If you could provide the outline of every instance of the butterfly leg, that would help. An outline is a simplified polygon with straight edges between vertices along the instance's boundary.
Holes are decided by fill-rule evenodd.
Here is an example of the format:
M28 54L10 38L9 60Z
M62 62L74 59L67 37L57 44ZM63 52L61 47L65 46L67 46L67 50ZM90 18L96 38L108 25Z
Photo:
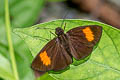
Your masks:
M56 34L50 31L51 35L52 34L56 37L57 37Z
M66 22L64 25L64 32L66 27Z
M51 30L55 30L55 29L43 27L38 27L34 29L44 29Z
M51 39L51 32L50 34L50 41Z
M38 36L34 36L32 37L45 41L43 40L50 41L50 39L49 39Z

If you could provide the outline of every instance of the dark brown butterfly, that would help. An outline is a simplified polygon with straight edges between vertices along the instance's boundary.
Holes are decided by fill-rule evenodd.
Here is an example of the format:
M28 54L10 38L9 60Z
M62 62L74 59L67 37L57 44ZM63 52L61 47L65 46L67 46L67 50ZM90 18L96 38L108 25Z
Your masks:
M61 28L60 27L56 28L55 34L58 36L56 37L46 44L36 57L33 61L32 64L32 68L35 70L40 71L44 71L55 70L53 71L61 70L65 68L72 63L72 59L73 57L77 60L79 60L88 56L89 56L92 51L94 46L100 39L102 32L102 28L101 26L93 25L89 25L87 26L83 26L74 28L65 33L64 34L64 30Z

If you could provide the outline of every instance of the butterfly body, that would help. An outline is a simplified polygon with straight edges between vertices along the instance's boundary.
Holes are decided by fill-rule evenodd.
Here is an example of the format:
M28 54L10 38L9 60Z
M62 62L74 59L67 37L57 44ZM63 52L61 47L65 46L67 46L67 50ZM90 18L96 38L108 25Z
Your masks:
M56 38L57 43L64 47L64 49L65 49L68 54L69 52L70 57L71 56L70 52L71 53L69 46L69 39L67 35L65 34L63 29L59 27L55 29L57 30L55 32L57 36L57 40Z
M90 26L86 26L78 27L74 28L65 33L64 34L64 30L61 28L60 27L56 28L55 33L58 36L56 37L46 44L36 57L33 61L32 64L32 68L35 70L40 71L44 71L55 70L53 71L61 70L65 68L72 63L72 59L73 57L77 60L79 60L88 56L89 56L92 51L94 46L99 40L101 36L102 32L102 27L100 26L92 25L88 25Z

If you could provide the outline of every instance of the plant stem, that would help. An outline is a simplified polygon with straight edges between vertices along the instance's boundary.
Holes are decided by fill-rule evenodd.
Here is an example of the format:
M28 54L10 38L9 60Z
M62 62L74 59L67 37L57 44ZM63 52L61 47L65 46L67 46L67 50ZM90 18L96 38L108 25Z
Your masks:
M5 0L5 18L6 30L8 42L9 50L10 55L11 59L12 66L14 77L15 75L15 80L19 80L17 69L16 63L15 59L14 50L11 37L11 28L10 23L9 10L8 0Z

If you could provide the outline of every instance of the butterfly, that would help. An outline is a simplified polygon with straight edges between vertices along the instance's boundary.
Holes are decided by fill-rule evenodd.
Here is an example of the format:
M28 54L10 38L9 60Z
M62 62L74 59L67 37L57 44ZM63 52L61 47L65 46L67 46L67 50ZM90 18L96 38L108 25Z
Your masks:
M64 30L60 27L58 27L55 29L55 33L57 36L50 41L42 48L33 61L31 67L32 65L32 69L39 71L47 71L51 70L56 71L65 69L66 67L70 65L73 61L73 57L77 60L83 59L84 58L90 55L93 49L94 45L96 45L97 41L98 43L100 39L102 34L102 27L97 25L89 25L85 26L81 26L77 27L71 29L65 33L64 34Z

